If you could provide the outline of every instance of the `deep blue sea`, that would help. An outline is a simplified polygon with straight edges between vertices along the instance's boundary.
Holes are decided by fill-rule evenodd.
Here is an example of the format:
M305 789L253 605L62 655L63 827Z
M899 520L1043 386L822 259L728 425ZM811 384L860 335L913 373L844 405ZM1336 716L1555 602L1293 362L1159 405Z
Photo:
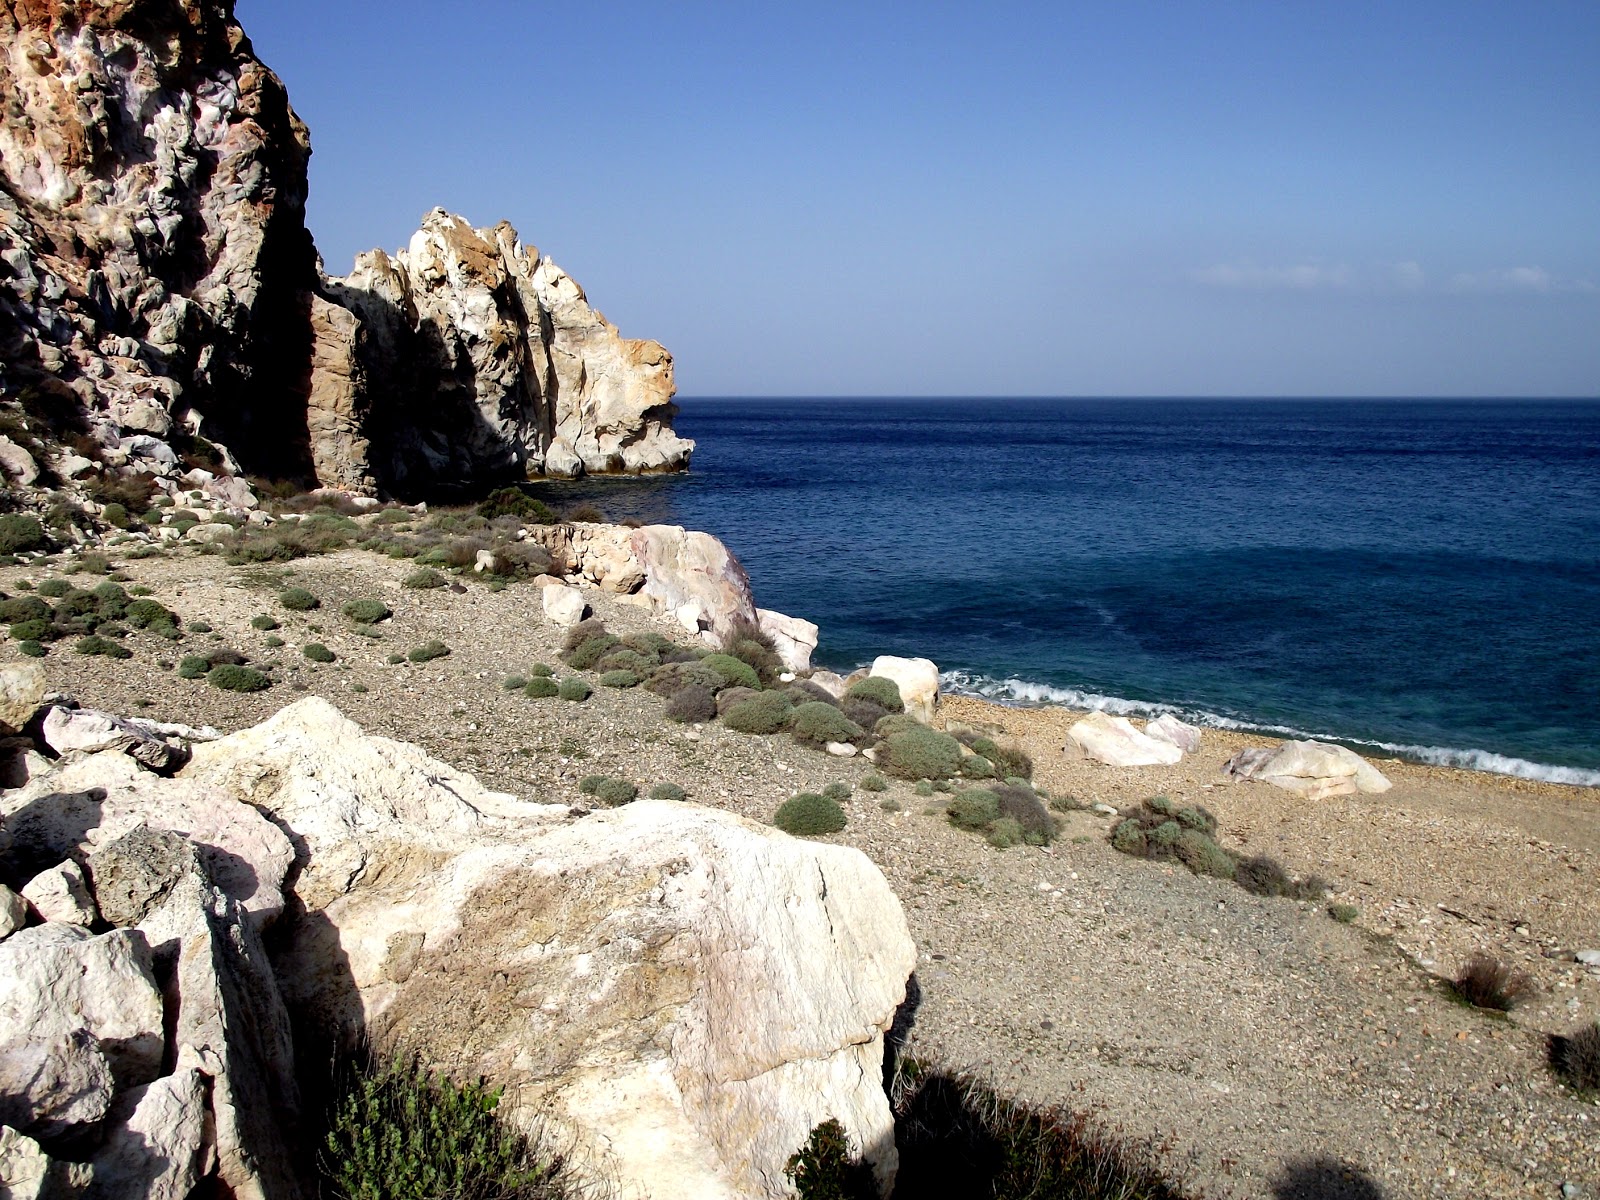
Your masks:
M1600 786L1600 403L1542 402L999 399L931 400L688 400L676 428L698 441L691 472L680 477L582 483L558 492L563 503L592 498L612 517L679 524L716 533L746 565L759 604L819 623L818 663L845 670L884 652L933 658L951 687L1010 701L1071 704L1137 714L1169 709L1204 723L1331 738L1416 759Z

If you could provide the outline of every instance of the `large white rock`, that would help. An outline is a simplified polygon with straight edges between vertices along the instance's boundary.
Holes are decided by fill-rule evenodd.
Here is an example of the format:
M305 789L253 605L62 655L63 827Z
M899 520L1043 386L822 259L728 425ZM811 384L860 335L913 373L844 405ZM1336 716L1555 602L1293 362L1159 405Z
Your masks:
M89 1132L104 1119L112 1102L113 1080L110 1066L93 1036L82 1029L46 1040L13 1040L0 1043L0 1124L21 1130L32 1137L49 1142Z
M185 1068L117 1098L108 1135L89 1163L90 1181L87 1195L96 1198L137 1197L141 1200L186 1200L200 1180L208 1164L208 1079L195 1068Z
M90 752L116 750L127 754L154 770L165 770L182 761L183 752L146 728L104 712L92 709L71 709L57 705L50 708L43 723L43 739L60 756L73 751Z
M1363 758L1343 746L1313 741L1287 741L1274 751L1246 750L1235 755L1223 769L1236 777L1259 780L1312 799L1355 793L1382 794L1393 785L1382 773Z
M1157 740L1139 731L1124 717L1095 712L1075 723L1068 729L1068 737L1086 756L1108 765L1120 767L1175 764L1182 760L1183 751L1170 742Z
M39 861L53 861L69 855L87 855L141 825L182 832L198 846L211 879L244 905L260 925L272 921L283 909L282 881L295 856L288 836L248 802L248 789L231 797L205 785L165 779L142 769L135 760L121 753L102 753L60 762L53 771L33 776L24 787L0 793L0 813L19 850Z
M121 1087L136 1085L153 1079L161 1069L163 1048L163 1008L153 975L149 945L141 933L119 929L96 936L75 925L48 924L21 930L0 943L0 1042L56 1042L84 1029L95 1036Z
M334 1028L367 1022L379 1037L394 1035L466 1077L485 1076L531 1108L542 1102L597 1153L630 1194L663 1200L788 1195L781 1168L818 1122L835 1115L888 1181L894 1170L892 1119L880 1082L884 1038L916 958L898 902L879 871L856 850L798 840L733 816L678 803L644 801L574 821L564 806L530 805L490 791L409 746L366 735L324 701L308 698L257 727L200 747L180 778L250 800L294 831L302 869L295 889L309 910L279 964L284 986Z
M817 624L770 610L756 609L760 630L772 638L776 652L788 670L800 675L810 670L811 658L820 636Z
M52 1160L34 1140L8 1126L0 1125L0 1198L7 1200L41 1200L52 1183Z
M88 928L93 925L98 915L94 898L80 866L70 859L34 876L23 889L22 896L44 921L70 923Z
M872 664L868 675L890 679L897 684L906 712L925 723L931 721L936 710L939 694L939 672L937 666L929 660L921 658L904 658L892 656L878 656Z
M31 454L23 447L17 444L5 435L0 435L0 471L21 485L25 486L33 484L39 476L38 466Z
M589 607L581 590L576 587L557 585L541 588L542 606L545 617L559 626L568 627L575 626L583 620Z
M9 736L20 732L42 702L46 687L46 677L43 668L37 663L13 662L0 666L0 736Z
M0 941L25 925L28 913L26 901L9 887L0 883Z
M1170 713L1165 713L1147 722L1144 731L1147 736L1153 739L1170 743L1186 753L1193 753L1198 751L1200 745L1201 733L1200 729L1183 721Z

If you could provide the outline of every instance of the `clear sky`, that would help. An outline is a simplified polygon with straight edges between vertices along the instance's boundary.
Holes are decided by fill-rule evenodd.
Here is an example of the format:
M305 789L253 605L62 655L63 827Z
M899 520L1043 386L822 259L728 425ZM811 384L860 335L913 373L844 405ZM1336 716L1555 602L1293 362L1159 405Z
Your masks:
M237 0L240 19L312 131L310 224L331 272L344 273L359 249L403 246L427 209L439 204L482 226L504 219L573 275L624 335L658 338L674 352L684 395L1600 395L1600 2L1187 3L589 3Z

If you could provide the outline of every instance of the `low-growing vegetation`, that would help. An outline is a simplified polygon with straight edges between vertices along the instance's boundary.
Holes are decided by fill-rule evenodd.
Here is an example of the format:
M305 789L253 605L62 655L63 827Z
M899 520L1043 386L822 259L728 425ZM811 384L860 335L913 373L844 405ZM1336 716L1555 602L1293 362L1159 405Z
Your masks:
M357 599L346 602L342 607L341 611L345 617L358 625L371 625L386 620L392 616L392 612L384 602L372 599Z
M1332 885L1315 875L1296 880L1277 860L1265 855L1246 857L1222 847L1216 840L1217 818L1201 805L1180 806L1165 796L1156 796L1125 812L1113 828L1109 842L1115 849L1135 857L1180 862L1194 873L1232 880L1247 891L1262 896L1321 901Z
M1469 957L1453 982L1452 988L1458 998L1474 1007L1505 1012L1533 993L1534 985L1531 977L1499 958L1480 952Z
M440 640L434 639L413 648L407 654L407 658L414 663L424 663L448 656L451 652L450 647Z
M243 692L255 692L265 690L271 686L271 680L269 676L252 668L225 663L214 666L206 675L207 681L213 686L226 691Z
M1568 1035L1550 1035L1548 1046L1550 1067L1565 1083L1586 1099L1600 1099L1600 1021L1583 1027Z
M336 661L336 655L327 647L320 643L313 642L302 646L302 656L311 661L321 663L330 663Z
M291 587L280 592L278 599L283 607L292 611L302 612L315 610L320 607L320 599L308 590L298 587Z
M780 805L774 815L773 822L776 827L794 836L819 836L842 831L847 826L847 817L838 802L816 793L799 793Z

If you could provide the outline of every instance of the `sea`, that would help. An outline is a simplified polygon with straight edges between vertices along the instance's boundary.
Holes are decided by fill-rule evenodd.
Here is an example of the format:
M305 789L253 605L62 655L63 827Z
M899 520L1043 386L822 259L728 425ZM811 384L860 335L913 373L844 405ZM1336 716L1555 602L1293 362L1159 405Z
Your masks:
M718 535L746 566L758 604L818 623L817 663L844 672L883 654L927 657L939 665L947 689L1016 704L1057 705L1145 716L1167 711L1203 725L1337 741L1361 751L1556 782L1600 787L1600 403L1576 401L1097 399L681 399L676 429L698 442L689 474L631 480L591 480L552 489L556 503L596 502L610 519L679 524Z

